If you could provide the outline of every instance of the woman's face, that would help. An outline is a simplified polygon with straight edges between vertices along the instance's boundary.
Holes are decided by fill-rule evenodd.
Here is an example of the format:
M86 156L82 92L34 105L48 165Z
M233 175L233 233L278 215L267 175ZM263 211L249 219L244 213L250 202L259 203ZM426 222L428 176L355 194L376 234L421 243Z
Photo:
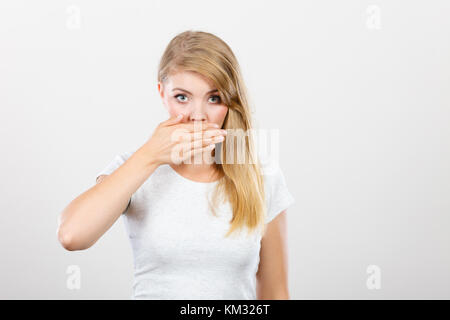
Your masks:
M188 71L180 71L170 75L164 83L158 83L158 90L162 99L163 103L168 110L170 116L183 115L182 122L188 122L199 121L217 123L221 129L229 107L225 106L219 97L219 93L211 80L196 72Z

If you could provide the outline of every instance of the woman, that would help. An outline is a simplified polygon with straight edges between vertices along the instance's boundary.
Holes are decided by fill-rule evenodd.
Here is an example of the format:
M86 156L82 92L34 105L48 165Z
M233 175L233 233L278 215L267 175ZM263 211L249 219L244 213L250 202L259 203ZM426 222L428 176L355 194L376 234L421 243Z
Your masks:
M269 175L265 174L254 153L252 135L245 136L245 145L235 155L226 145L231 145L229 132L248 132L251 128L250 112L244 85L236 57L226 43L213 34L197 31L186 31L176 36L168 45L161 59L158 71L158 89L163 103L171 118L159 124L145 144L135 151L120 154L103 170L97 176L97 184L72 201L60 215L58 239L67 250L81 250L89 248L103 235L122 214L133 250L135 274L132 299L289 299L287 278L286 225L286 208L295 201L287 188L284 177L280 169ZM248 161L242 164L236 160L239 153L244 153Z

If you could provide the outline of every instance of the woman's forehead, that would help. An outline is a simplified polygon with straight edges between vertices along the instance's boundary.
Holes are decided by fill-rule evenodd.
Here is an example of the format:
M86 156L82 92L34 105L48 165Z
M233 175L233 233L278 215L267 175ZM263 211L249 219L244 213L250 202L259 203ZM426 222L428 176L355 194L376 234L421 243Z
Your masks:
M202 75L196 72L188 71L179 71L179 72L169 75L167 82L167 90L173 90L176 88L184 89L194 94L199 93L199 94L218 89L214 85L213 81Z

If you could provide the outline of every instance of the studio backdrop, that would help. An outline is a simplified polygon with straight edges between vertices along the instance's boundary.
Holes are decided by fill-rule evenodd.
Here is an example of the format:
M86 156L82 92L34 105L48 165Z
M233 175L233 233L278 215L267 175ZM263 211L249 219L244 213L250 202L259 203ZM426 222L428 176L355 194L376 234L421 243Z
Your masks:
M0 174L0 299L129 299L132 290L133 272L132 251L121 219L90 249L79 251L66 251L57 240L57 218L70 201L95 184L96 175L118 154L135 150L147 140L157 125L169 117L157 90L157 67L164 48L176 34L188 30L211 32L227 42L238 59L249 95L256 128L278 132L276 159L285 176L287 185L296 201L287 211L289 286L291 299L385 299L450 298L450 2L445 0L303 1L91 1L81 0L59 1L3 0L0 4Z

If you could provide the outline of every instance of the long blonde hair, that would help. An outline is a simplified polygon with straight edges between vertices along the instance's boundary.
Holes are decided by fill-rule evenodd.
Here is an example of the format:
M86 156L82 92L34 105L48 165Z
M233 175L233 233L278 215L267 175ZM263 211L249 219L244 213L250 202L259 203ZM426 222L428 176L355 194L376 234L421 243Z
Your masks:
M222 160L216 166L224 175L218 182L212 196L212 204L209 200L210 210L216 215L215 209L220 197L223 201L228 200L233 211L233 216L230 222L231 226L225 237L236 231L246 227L248 232L258 230L264 233L266 229L264 222L266 211L264 184L261 165L255 151L252 130L251 113L246 90L238 61L229 46L218 37L208 32L188 30L177 35L169 42L161 58L158 70L158 81L164 82L170 74L179 71L193 71L203 75L212 80L217 87L220 98L228 108L222 129L230 129L234 132L240 129L246 133L244 146L245 164L238 163L236 157L229 163L223 159L229 159L227 155L227 144L231 142L228 136L220 145L220 153Z

